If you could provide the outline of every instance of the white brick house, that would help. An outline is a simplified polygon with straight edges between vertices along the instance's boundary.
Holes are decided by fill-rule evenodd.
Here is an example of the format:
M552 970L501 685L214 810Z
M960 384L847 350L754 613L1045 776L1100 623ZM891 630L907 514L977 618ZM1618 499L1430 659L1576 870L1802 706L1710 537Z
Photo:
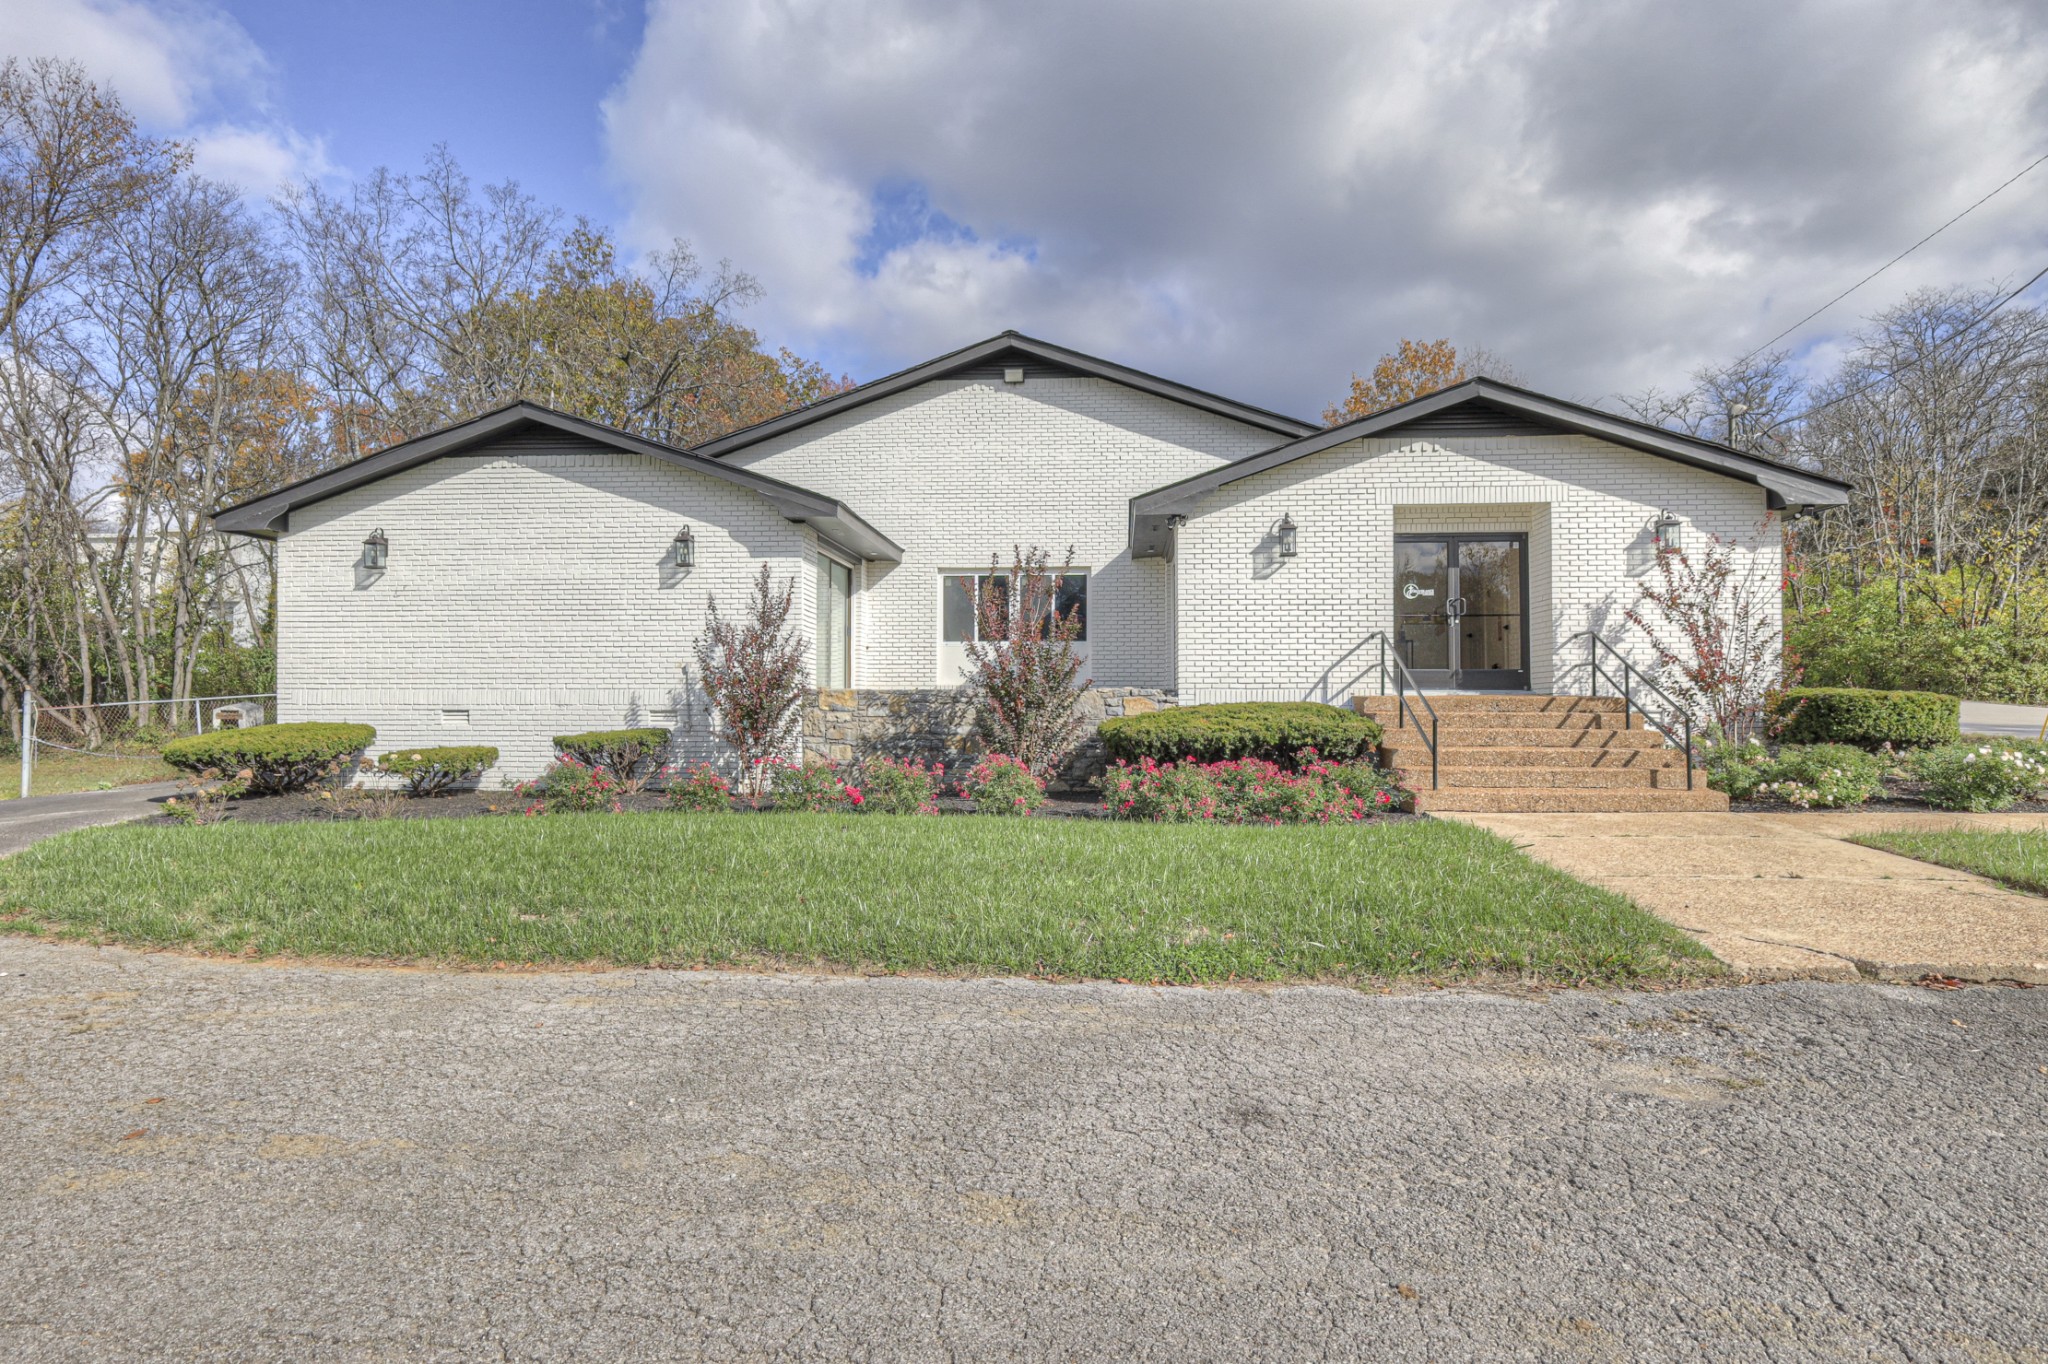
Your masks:
M1310 698L1336 701L1379 686L1379 631L1431 689L1569 691L1585 654L1570 637L1589 628L1628 648L1620 616L1654 561L1654 535L1739 540L1757 582L1776 587L1780 542L1766 515L1840 503L1844 485L1716 445L1481 379L1330 430L1009 332L684 453L523 403L406 443L217 514L219 529L278 539L279 719L357 719L377 726L380 748L463 741L498 745L503 777L533 776L548 761L552 734L641 723L673 728L681 756L716 756L690 663L709 595L737 607L761 563L797 589L796 610L824 696L933 697L956 685L975 581L1017 544L1074 552L1070 599L1085 606L1088 671L1110 701ZM379 531L388 547L382 570L366 568L365 545ZM689 533L691 566L675 564L680 532Z

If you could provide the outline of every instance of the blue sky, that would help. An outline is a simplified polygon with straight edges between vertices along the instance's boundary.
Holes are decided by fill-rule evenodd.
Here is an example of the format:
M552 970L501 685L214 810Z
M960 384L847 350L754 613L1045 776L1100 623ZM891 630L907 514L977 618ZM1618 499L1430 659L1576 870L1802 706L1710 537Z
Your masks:
M78 59L159 131L191 142L202 170L261 197L298 175L341 184L382 164L406 170L443 142L479 182L513 178L544 201L612 227L632 254L687 238L703 261L729 260L766 288L747 318L766 339L866 379L1011 326L1271 407L1312 416L1405 335L1486 346L1538 388L1593 401L1655 385L1683 389L1693 368L1749 351L2048 150L2048 7L2035 0L1746 0L1675 6L1667 0L1272 0L1041 0L1024 10L1005 0L366 0L0 0L0 54ZM2018 282L2048 263L2048 168L2043 168L1785 343L1817 374L1836 362L1860 318L1923 287Z
M619 222L628 209L606 164L601 100L628 68L641 38L642 11L637 4L566 0L507 0L487 5L451 0L346 0L342 3L279 3L275 0L229 0L224 6L269 59L270 95L278 119L324 145L328 161L351 172L416 165L427 146L445 141L470 173L482 182L515 179L540 198L601 222Z

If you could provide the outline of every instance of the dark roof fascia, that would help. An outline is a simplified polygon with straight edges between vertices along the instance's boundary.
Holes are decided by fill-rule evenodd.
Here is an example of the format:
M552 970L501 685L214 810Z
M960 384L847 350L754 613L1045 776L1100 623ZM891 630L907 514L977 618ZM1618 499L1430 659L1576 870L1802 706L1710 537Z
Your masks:
M1378 435L1465 403L1483 401L1544 423L1739 479L1765 488L1775 506L1829 506L1847 503L1850 485L1838 479L1788 466L1728 447L1481 377L1353 421L1333 427L1133 497L1132 515L1169 515L1208 492L1351 440Z
M523 400L391 447L216 512L210 517L218 530L274 540L284 529L288 513L353 488L496 439L522 427L539 426L625 452L640 454L740 486L765 497L786 519L815 525L851 550L870 558L900 563L903 550L836 499L738 467L728 465Z
M718 459L747 447L1009 353L1015 352L1277 433L1286 437L1303 436L1319 429L1316 425L1010 331L993 337L693 447L694 453Z

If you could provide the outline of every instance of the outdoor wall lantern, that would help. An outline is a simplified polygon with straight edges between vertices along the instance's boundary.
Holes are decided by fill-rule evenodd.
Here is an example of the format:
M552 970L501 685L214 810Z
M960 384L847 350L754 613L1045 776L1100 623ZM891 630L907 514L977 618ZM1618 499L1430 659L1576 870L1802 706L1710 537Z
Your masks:
M686 525L677 533L672 544L671 561L674 568L687 569L694 566L694 537Z
M1284 514L1277 528L1278 552L1280 557L1295 557L1298 549L1297 536L1298 528L1289 515Z
M1660 512L1653 524L1653 536L1655 548L1659 552L1671 551L1679 548L1679 533L1682 522L1672 511L1666 510Z
M369 571L383 571L388 563L388 539L380 527L372 533L363 543L363 568Z

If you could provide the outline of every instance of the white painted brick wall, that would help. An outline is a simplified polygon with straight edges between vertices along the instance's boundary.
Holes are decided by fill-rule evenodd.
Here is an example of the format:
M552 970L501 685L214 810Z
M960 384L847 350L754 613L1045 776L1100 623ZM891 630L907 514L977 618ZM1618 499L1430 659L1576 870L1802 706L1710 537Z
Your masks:
M1021 386L971 378L934 381L734 454L730 461L842 500L906 551L902 565L869 564L857 603L854 684L863 688L926 688L938 682L938 576L943 570L984 568L993 552L1008 564L1013 545L1042 545L1060 555L1072 544L1076 564L1091 569L1089 674L1103 686L1172 687L1174 682L1166 567L1159 561L1128 558L1127 517L1130 497L1275 445L1280 436L1097 378L1031 378Z
M551 758L551 735L658 722L672 709L684 757L723 757L686 675L711 592L725 611L740 610L759 563L798 585L792 620L807 641L815 623L814 536L754 493L643 455L595 453L448 456L295 511L279 547L279 719L364 721L378 728L377 753L426 744L477 743L500 747L500 765L485 781L536 776ZM358 569L364 538L380 527L390 540L389 567L372 582ZM682 573L665 565L674 535L686 521L696 537L696 568ZM467 726L446 725L442 712L467 710Z
M1661 508L1679 514L1684 544L1696 549L1714 534L1739 542L1756 590L1775 594L1782 569L1777 527L1758 535L1766 516L1765 494L1751 485L1587 437L1554 436L1355 440L1211 493L1178 537L1176 561L1178 679L1184 700L1313 698L1340 701L1359 688L1377 689L1378 649L1360 650L1361 639L1393 625L1393 537L1396 530L1515 529L1530 535L1532 685L1539 690L1584 691L1584 641L1567 649L1561 641L1590 627L1647 667L1651 653L1621 617L1654 565L1649 526ZM1281 560L1271 530L1287 514L1299 525L1297 557Z

